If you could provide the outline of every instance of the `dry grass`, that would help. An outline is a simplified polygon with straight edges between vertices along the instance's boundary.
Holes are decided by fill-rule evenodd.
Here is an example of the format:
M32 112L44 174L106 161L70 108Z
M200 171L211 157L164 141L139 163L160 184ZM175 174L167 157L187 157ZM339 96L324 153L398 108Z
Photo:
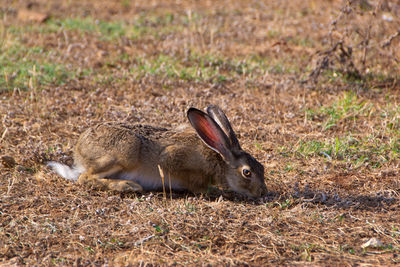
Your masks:
M29 3L10 1L0 4L1 27L0 56L0 155L2 159L0 173L0 263L4 265L251 265L394 265L400 262L400 182L399 178L400 132L398 40L399 6L390 2L350 1L351 12L345 11L346 3L341 1L191 1L43 1ZM203 108L212 103L217 104L226 111L243 145L265 165L268 194L263 200L253 201L217 188L206 195L172 194L172 200L161 192L121 195L79 187L50 173L42 164L49 159L72 164L71 151L80 133L97 122L113 120L156 124L172 128L185 121L184 111L191 106ZM22 8L48 15L49 19L43 22L21 15ZM382 242L378 247L361 248L372 237ZM343 50L333 48L340 41ZM350 46L353 53L345 55Z

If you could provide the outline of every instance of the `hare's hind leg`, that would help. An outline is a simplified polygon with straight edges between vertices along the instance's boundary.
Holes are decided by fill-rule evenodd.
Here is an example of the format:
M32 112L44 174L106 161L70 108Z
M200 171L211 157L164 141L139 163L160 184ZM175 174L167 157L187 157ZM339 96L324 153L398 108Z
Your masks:
M132 192L138 192L143 191L143 188L137 183L133 181L118 179L111 179L105 178L100 174L93 174L90 170L80 175L78 179L78 184L88 185L100 190L109 190L123 193Z
M94 167L89 168L86 172L81 174L78 179L78 183L82 184L89 185L97 189L104 190L108 190L120 192L138 192L143 191L142 186L137 183L133 181L128 180L107 178L117 174L123 170L123 168L115 163L115 159L108 157L104 157L99 159L94 162Z

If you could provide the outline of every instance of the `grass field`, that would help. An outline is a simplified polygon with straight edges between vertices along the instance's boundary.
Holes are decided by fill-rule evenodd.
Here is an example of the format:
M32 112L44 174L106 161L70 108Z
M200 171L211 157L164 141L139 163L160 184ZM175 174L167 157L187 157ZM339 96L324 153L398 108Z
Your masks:
M394 1L320 1L314 0L224 1L103 1L77 0L63 1L16 1L4 0L0 7L0 265L35 266L71 265L82 266L173 265L242 266L283 265L296 266L388 266L400 263L400 31L400 5ZM250 200L224 189L214 188L208 194L174 193L165 197L161 191L139 194L120 194L83 187L58 177L43 164L49 159L72 164L72 151L80 132L102 121L121 121L153 124L173 128L186 121L185 111L191 106L203 109L210 104L217 104L228 114L243 146L265 166L268 194L260 200Z

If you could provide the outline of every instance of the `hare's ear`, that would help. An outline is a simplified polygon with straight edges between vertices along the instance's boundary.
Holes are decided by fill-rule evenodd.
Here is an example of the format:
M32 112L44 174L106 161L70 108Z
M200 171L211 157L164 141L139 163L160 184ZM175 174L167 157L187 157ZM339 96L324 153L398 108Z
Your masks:
M188 118L192 126L195 130L198 135L202 140L205 144L215 151L221 154L225 160L229 161L232 160L233 156L231 152L231 147L230 142L228 138L224 132L216 122L207 114L199 110L194 108L190 108L187 113Z
M228 137L233 148L237 150L241 150L241 148L239 142L233 129L228 119L225 114L218 106L214 105L210 105L207 109L207 113L213 118L222 129Z

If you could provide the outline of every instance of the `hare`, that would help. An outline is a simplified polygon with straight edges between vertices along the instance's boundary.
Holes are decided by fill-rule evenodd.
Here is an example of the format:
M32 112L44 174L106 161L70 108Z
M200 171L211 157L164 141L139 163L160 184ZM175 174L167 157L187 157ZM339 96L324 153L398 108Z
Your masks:
M54 161L47 164L57 173L66 179L75 180L83 184L87 183L107 189L123 192L134 192L146 190L159 190L165 187L174 190L189 190L193 192L204 192L210 184L225 186L236 192L252 198L258 198L265 194L267 190L264 180L264 167L253 157L242 149L236 136L226 116L219 107L212 105L207 108L207 113L195 108L189 108L187 116L192 128L181 131L146 125L111 122L98 124L82 133L75 148L74 155L74 168Z

